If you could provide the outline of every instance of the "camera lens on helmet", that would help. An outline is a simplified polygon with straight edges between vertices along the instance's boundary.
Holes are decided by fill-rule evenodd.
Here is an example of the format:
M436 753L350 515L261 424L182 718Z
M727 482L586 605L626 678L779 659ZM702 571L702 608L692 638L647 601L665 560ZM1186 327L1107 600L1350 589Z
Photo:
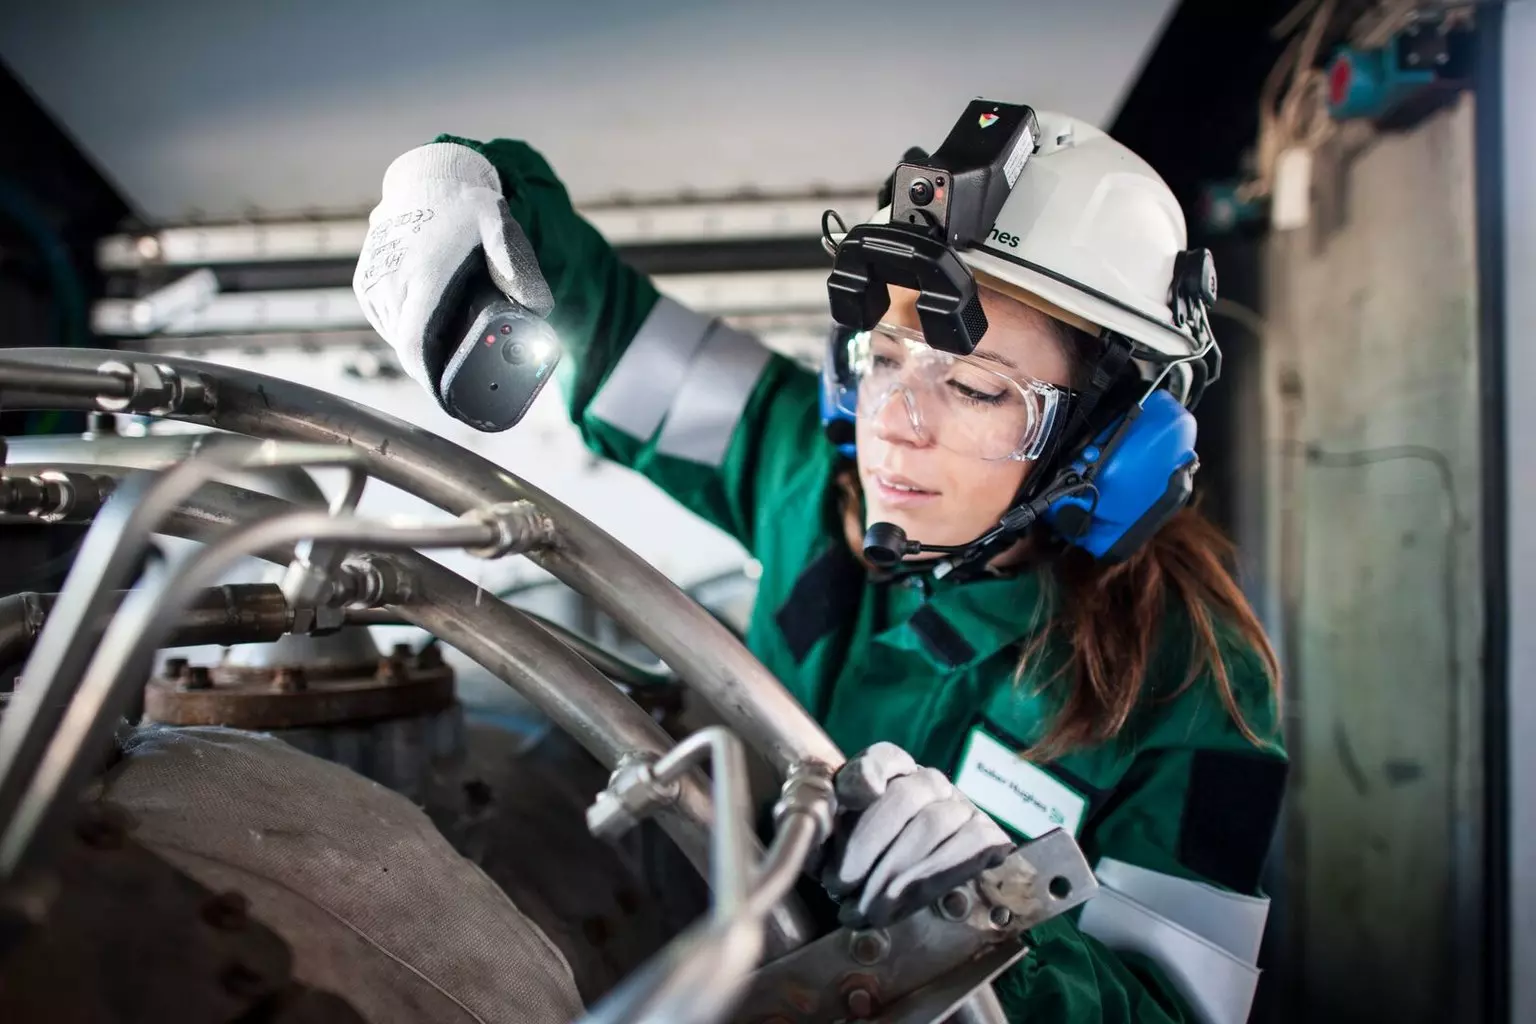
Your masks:
M526 359L526 347L520 342L511 342L504 347L503 352L503 356L506 361L511 364L516 365L523 363Z
M909 185L909 197L912 203L917 206L925 206L932 202L934 195L934 186L927 178L917 178Z

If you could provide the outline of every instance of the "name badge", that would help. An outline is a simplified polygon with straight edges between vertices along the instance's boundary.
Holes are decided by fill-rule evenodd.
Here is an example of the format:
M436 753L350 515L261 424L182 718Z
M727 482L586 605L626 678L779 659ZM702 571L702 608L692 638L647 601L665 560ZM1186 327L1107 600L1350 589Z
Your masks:
M1064 829L1076 838L1088 805L1086 798L1042 769L1032 764L979 728L971 731L955 780L955 786L984 811L1027 838L1033 839L1057 828Z

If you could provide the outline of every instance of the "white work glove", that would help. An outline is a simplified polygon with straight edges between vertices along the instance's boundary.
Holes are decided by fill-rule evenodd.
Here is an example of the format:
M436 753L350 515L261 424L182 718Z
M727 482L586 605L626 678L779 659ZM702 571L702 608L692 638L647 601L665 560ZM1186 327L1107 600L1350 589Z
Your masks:
M892 743L881 742L849 761L835 777L840 815L830 858L821 882L834 897L844 900L840 920L850 927L882 927L927 904L984 870L999 865L1015 848L1008 834L936 769L918 766L907 752Z
M495 167L479 152L458 143L433 143L408 151L394 161L384 175L381 200L369 216L370 229L354 273L353 288L370 324L395 350L405 370L436 397L437 379L451 350L440 351L445 341L438 333L455 322L468 298L462 291L470 273L483 266L502 293L541 319L550 315L554 302L527 237L508 211Z

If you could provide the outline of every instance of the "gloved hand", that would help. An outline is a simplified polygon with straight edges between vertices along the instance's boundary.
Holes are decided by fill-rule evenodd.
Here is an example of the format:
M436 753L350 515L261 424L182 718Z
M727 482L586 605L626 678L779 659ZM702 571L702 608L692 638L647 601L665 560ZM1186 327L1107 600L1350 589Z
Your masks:
M1015 847L1008 834L936 769L918 766L904 749L882 741L846 763L835 779L840 815L822 882L832 895L844 901L839 920L849 927L882 927L931 902L983 870L1001 863Z
M467 300L461 289L470 274L484 266L493 281L507 296L541 318L549 316L555 302L527 237L509 211L495 167L485 156L462 144L439 142L412 149L394 160L384 175L381 201L369 217L370 230L354 274L353 288L371 325L395 349L405 370L433 394L446 352L434 355L427 350L437 339L437 333L462 311L455 307Z
M435 381L429 380L422 349L439 317L455 313L441 308L446 291L456 284L455 273L483 264L510 298L549 320L563 347L561 369L573 418L578 419L606 375L652 310L659 296L651 280L624 263L602 235L577 213L562 183L539 153L522 141L503 139L482 142L445 135L398 158L386 172L381 202L370 218L371 230L354 276L354 288L371 324L396 350L408 371L436 395Z

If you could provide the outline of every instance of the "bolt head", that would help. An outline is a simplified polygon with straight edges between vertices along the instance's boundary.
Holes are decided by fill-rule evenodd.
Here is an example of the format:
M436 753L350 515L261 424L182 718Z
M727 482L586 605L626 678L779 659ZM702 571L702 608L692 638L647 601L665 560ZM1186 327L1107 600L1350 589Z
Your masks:
M863 966L871 966L880 962L889 951L890 943L888 936L881 930L866 930L852 933L850 940L850 955L853 960Z
M291 693L300 692L307 689L307 677L302 668L295 666L283 666L277 669L273 677L273 689L279 692Z
M198 691L211 689L213 685L210 669L206 666L192 666L178 678L178 688L185 691Z
M953 921L962 921L969 915L972 905L972 901L969 893L963 889L954 889L947 893L940 899L938 908L940 913L945 919Z
M846 997L846 1004L850 1018L856 1020L870 1019L874 1010L874 1002L871 993L864 989L858 988L849 992Z

